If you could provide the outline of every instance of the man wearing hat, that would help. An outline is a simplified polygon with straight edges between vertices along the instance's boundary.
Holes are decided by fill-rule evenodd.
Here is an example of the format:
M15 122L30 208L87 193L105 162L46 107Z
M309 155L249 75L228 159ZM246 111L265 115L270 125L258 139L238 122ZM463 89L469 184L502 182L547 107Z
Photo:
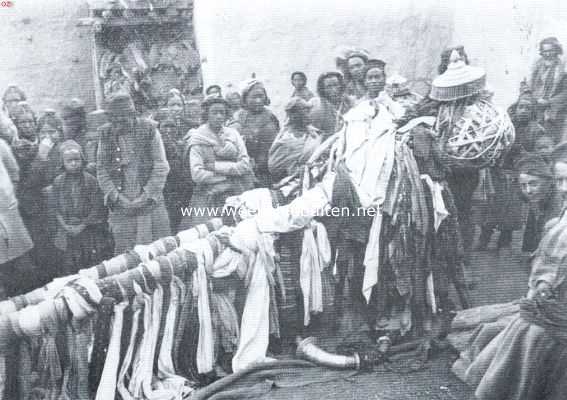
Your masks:
M268 166L273 182L277 182L286 177L299 172L321 141L320 133L317 129L310 125L309 112L312 107L310 103L299 97L292 97L286 105L285 109L287 114L288 120L282 131L278 135L275 140L270 149L268 162Z
M148 120L137 117L131 97L126 93L117 93L109 99L107 110L110 122L100 127L97 160L97 178L104 195L105 204L110 208L109 223L115 242L115 254L120 254L138 244L147 244L171 233L168 215L164 203L163 191L169 169L161 136L153 123Z
M536 154L529 154L520 159L516 164L515 168L519 173L518 179L523 199L528 203L529 207L527 220L523 238L522 251L529 252L533 252L537 247L544 232L545 224L551 219L558 216L561 210L561 201L553 185L553 173L548 161Z
M242 83L241 88L242 109L234 115L234 119L229 126L237 130L245 141L248 155L253 163L254 172L257 181L256 183L257 187L269 187L271 183L268 171L268 158L269 150L276 136L280 130L280 124L277 118L269 108L270 102L266 88L263 82L255 78L251 78Z

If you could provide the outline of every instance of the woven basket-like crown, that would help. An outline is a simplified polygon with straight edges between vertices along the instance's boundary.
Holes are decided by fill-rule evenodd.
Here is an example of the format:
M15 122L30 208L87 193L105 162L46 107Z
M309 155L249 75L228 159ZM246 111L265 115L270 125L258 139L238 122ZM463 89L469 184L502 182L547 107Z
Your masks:
M485 71L481 68L466 65L456 50L452 52L450 62L446 72L434 79L429 96L431 99L441 101L451 101L471 96L479 93L485 87L486 79Z

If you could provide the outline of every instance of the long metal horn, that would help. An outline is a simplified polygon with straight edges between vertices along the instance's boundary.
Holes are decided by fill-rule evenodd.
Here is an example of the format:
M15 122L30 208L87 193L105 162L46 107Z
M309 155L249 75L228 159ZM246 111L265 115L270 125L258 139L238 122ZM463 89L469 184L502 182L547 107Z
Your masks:
M338 369L360 369L361 365L359 356L356 352L353 356L340 355L327 352L316 346L317 339L314 337L308 337L300 342L297 347L296 354L297 357L314 363L318 365Z

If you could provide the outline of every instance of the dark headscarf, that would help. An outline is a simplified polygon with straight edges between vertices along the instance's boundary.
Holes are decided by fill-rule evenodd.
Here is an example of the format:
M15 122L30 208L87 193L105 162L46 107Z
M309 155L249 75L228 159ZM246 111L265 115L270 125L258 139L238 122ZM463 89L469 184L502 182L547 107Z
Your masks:
M214 95L208 95L204 100L201 105L202 109L203 109L202 120L205 122L209 121L208 120L208 114L210 107L214 104L222 104L226 107L227 113L227 118L230 109L230 105L224 98Z
M26 101L27 97L24 91L16 85L9 85L6 89L4 93L2 98L3 102L5 102L7 97L10 92L15 92L19 95L20 101Z
M557 38L555 37L547 37L542 40L539 44L539 47L540 55L542 50L543 45L547 44L553 46L558 55L562 55L563 53L563 49L561 44Z
M264 93L265 97L265 106L267 106L271 103L264 85L263 82L255 78L251 78L242 84L241 93L242 104L245 108L247 103L247 98L251 90L256 86L261 87Z

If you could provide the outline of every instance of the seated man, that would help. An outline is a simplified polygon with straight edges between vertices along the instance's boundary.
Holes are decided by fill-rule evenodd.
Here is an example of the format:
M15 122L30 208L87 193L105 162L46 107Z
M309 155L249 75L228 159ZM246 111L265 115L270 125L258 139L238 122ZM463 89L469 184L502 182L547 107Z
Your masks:
M522 250L526 252L532 252L536 250L543 235L545 226L549 220L559 215L561 208L561 201L553 185L553 177L551 169L548 162L540 155L526 155L517 162L516 169L519 174L519 183L523 199L528 203L528 215L523 238Z
M483 332L476 332L475 339L466 353L459 361L465 364L461 377L469 384L476 387L476 399L484 400L558 400L567 398L567 279L567 234L567 215L565 211L567 196L567 142L556 147L551 156L556 189L562 200L563 210L560 215L547 223L545 233L532 259L532 268L527 297L520 301L520 313L512 318L505 328L488 342Z

